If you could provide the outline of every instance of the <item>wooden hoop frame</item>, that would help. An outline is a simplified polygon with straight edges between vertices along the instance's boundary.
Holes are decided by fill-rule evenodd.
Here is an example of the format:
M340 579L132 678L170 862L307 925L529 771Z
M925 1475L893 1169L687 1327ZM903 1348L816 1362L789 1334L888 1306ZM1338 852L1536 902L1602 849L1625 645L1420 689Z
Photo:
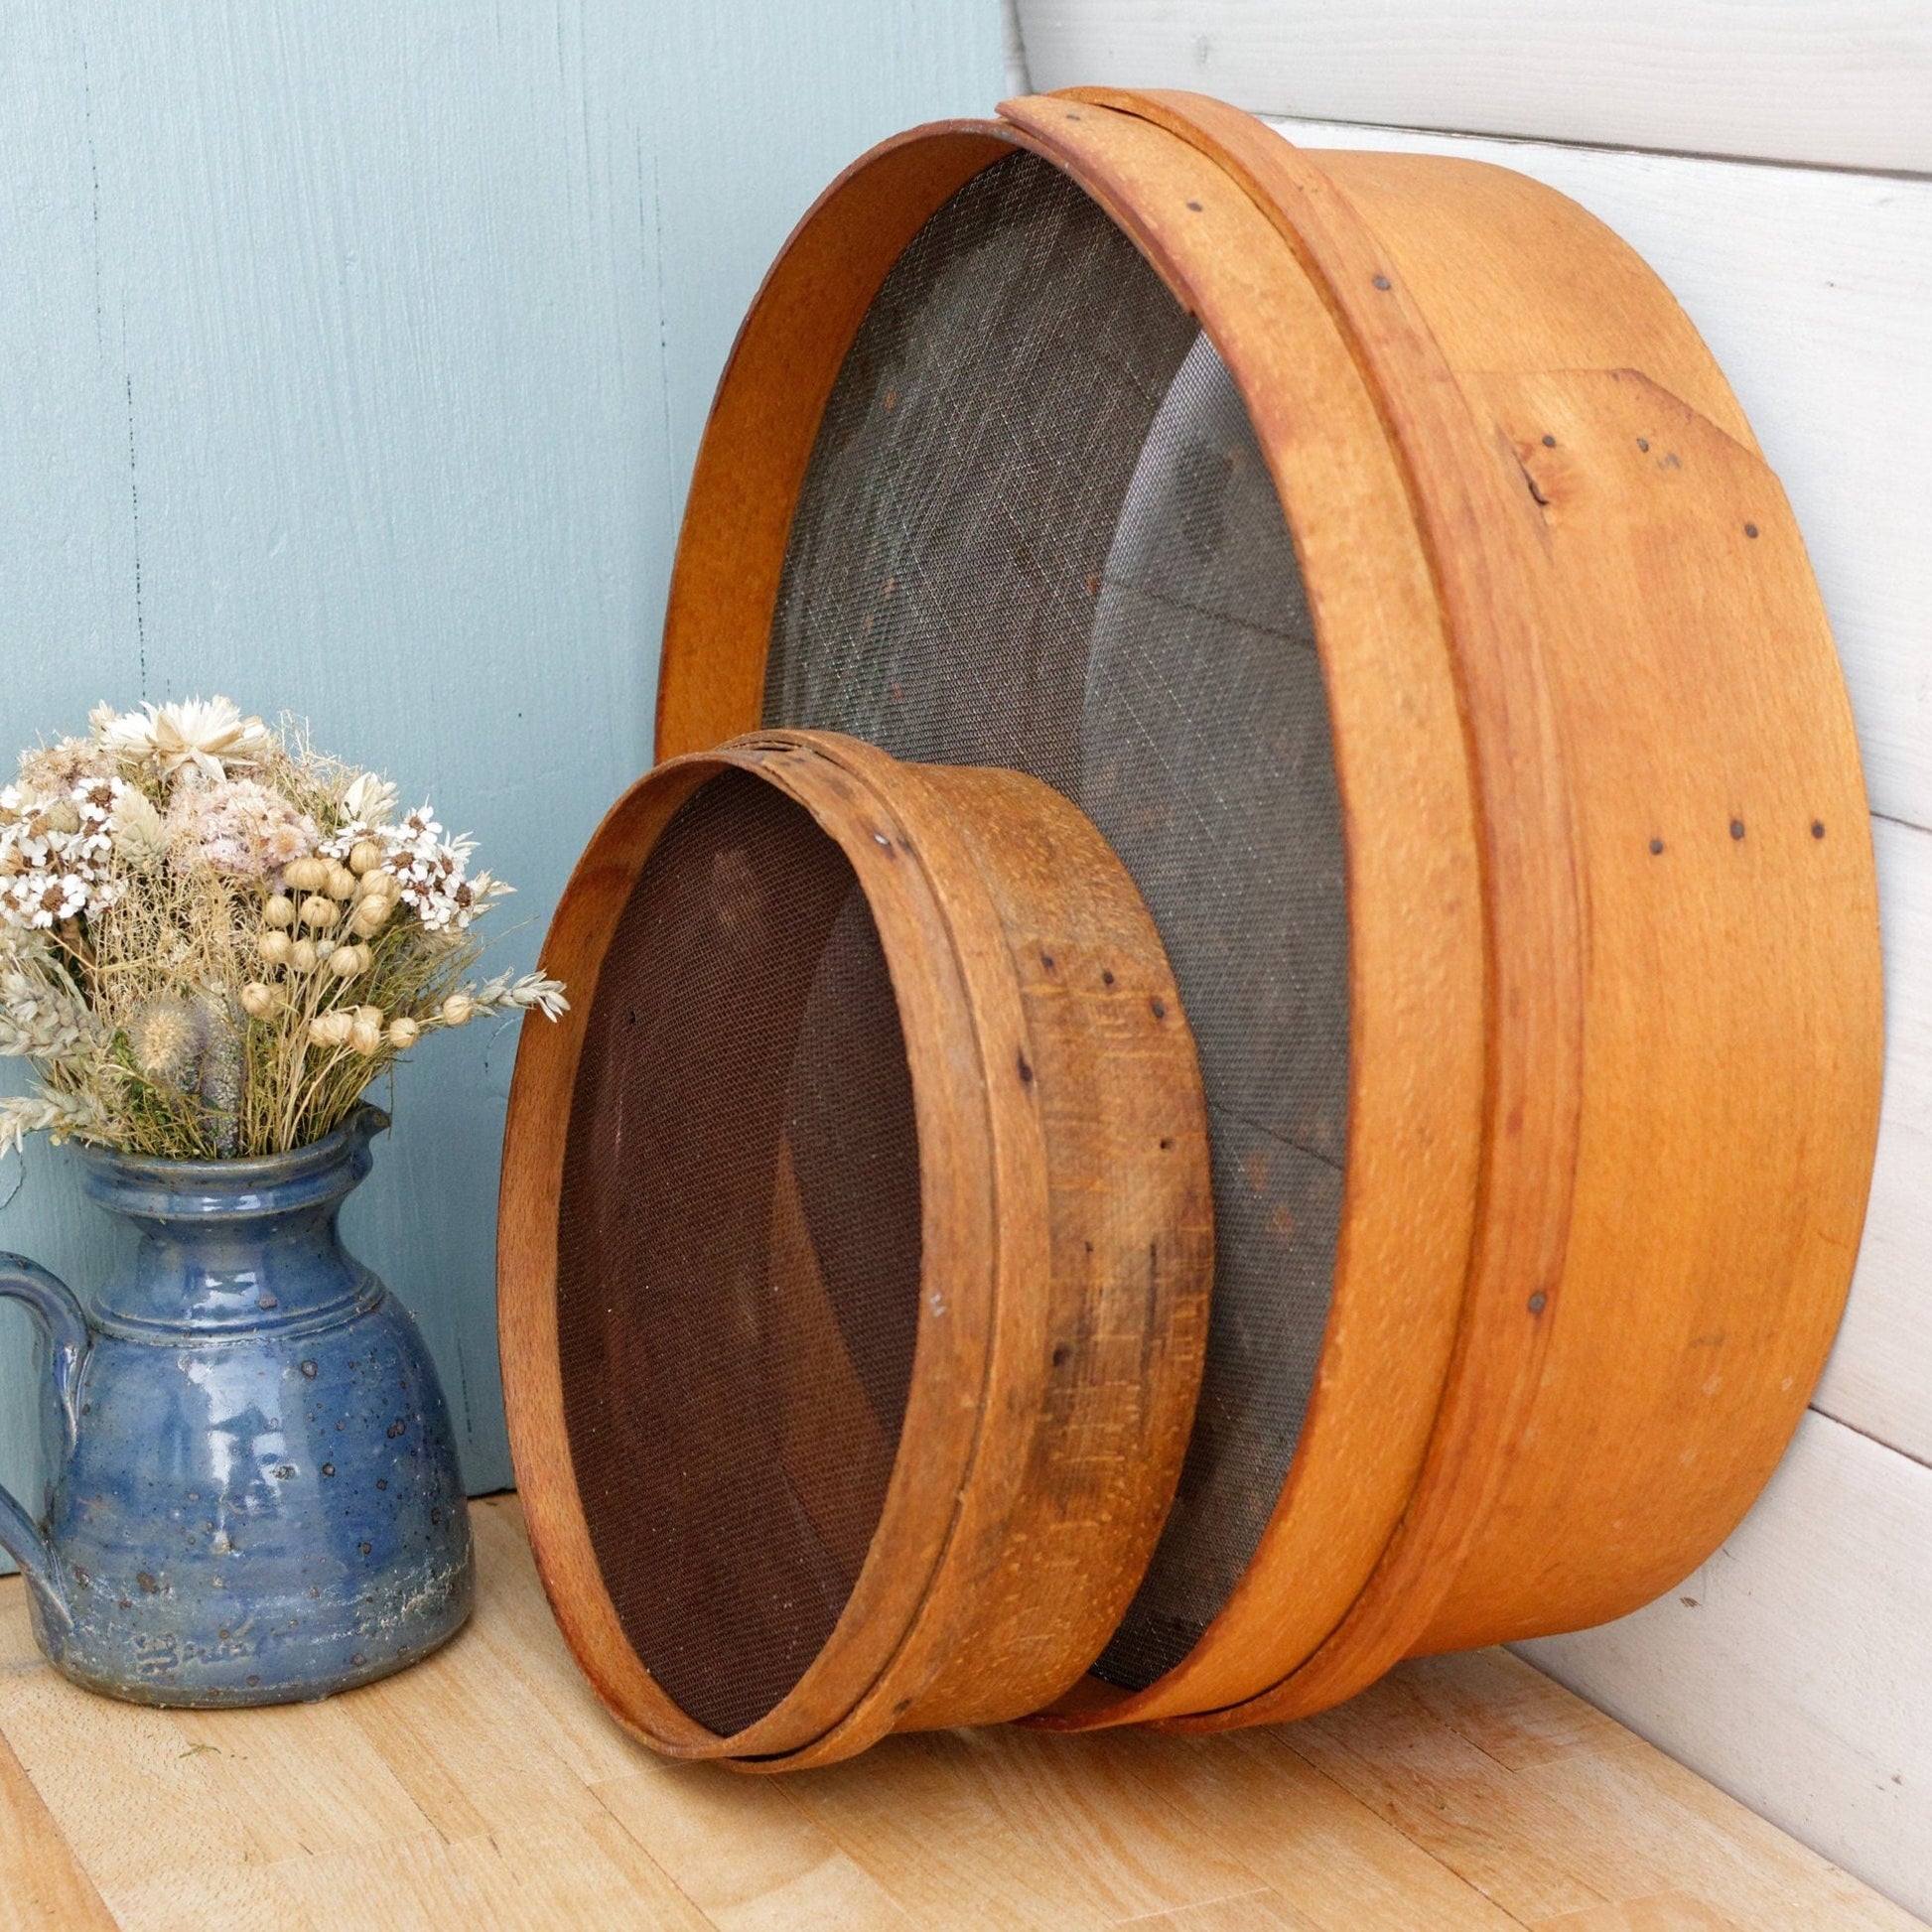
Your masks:
M570 963L573 1006L561 1024L524 1035L513 1090L502 1202L501 1332L510 1435L538 1568L568 1641L602 1697L636 1734L665 1752L783 1769L847 1756L891 1729L1016 1719L1064 1692L1113 1631L1150 1558L1177 1479L1199 1381L1213 1254L1206 1122L1193 1044L1157 933L1131 879L1078 809L1035 780L1015 772L911 766L834 733L761 733L661 765L622 798L594 837L561 902L545 957ZM910 1068L921 1175L921 1296L910 1388L882 1512L836 1629L785 1699L750 1727L722 1737L695 1721L649 1676L602 1580L573 1461L557 1340L558 1235L567 1119L602 960L651 850L694 790L726 770L751 773L805 809L853 865L888 960Z
M1245 398L1295 540L1328 688L1346 835L1351 943L1350 1150L1333 1302L1312 1401L1282 1500L1245 1579L1185 1663L1138 1696L1089 1681L1040 1722L1068 1728L1146 1719L1199 1728L1300 1717L1348 1697L1403 1656L1574 1627L1625 1613L1695 1569L1747 1509L1800 1417L1842 1311L1869 1183L1882 1049L1875 890L1859 756L1828 626L1789 506L1711 355L1663 285L1627 247L1567 199L1500 168L1420 156L1303 153L1248 116L1196 95L1087 90L1007 103L1002 120L916 129L862 158L811 209L760 289L726 371L697 465L666 617L658 752L690 753L756 725L784 543L822 410L859 321L905 242L963 182L1018 147L1045 157L1106 209L1209 334Z

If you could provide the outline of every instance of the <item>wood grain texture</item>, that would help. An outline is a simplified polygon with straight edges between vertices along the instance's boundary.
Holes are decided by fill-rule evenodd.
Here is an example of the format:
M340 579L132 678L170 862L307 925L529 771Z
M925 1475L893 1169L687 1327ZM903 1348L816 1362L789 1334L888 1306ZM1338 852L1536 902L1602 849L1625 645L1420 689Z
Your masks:
M1922 184L1291 123L1294 139L1480 157L1532 174L1582 201L1663 271L1722 359L1802 522L1846 669L1875 805L1922 823L1932 816L1932 728L1921 638L1932 608L1932 564L1915 506L1932 487L1932 392L1917 345L1932 272L1932 192ZM1927 1487L1927 1472L1863 1443L1821 1471L1817 1441L1834 1437L1813 1421L1792 1453L1808 1457L1811 1480L1779 1480L1706 1573L1723 1580L1747 1558L1753 1623L1713 1625L1678 1599L1703 1593L1690 1583L1626 1623L1555 1641L1535 1654L1851 1867L1891 1887L1923 1863L1932 1813L1888 1785L1899 1710L1923 1729L1929 1693L1889 1554L1899 1508ZM1885 1091L1872 1192L1847 1316L1814 1399L1817 1408L1923 1462L1932 1458L1932 1339L1923 1288L1932 1239L1932 834L1881 817L1874 824L1887 1001ZM1843 1679L1816 1664L1843 1648L1811 1604L1825 1571L1867 1669ZM1821 1798L1815 1763L1820 1748L1832 1770Z
M1486 173L1273 148L1254 122L1195 96L1082 95L1175 128L1244 175L1330 292L1410 467L1444 590L1482 801L1497 1041L1540 1039L1537 1094L1548 1103L1573 951L1550 859L1567 844L1588 921L1587 1054L1578 1080L1581 1128L1510 1099L1508 1050L1493 1061L1486 1203L1457 1359L1412 1514L1350 1619L1295 1679L1237 1714L1248 1721L1307 1713L1367 1680L1370 1658L1481 1642L1522 1618L1587 1621L1651 1594L1742 1510L1792 1424L1835 1322L1861 1216L1875 1103L1877 993L1869 849L1842 686L1802 549L1775 482L1748 451L1653 382L1611 370L1654 363L1729 424L1729 395L1654 279L1565 204L1505 222ZM1809 1205L1784 1225L1761 1208L1736 1219L1699 1173L1709 1140L1761 1147L1731 1173L1763 1172L1776 1144L1799 1164L1779 1197ZM1529 480L1523 495L1493 500L1428 355L1446 356L1477 422L1494 424ZM1469 251L1444 248L1465 211L1468 224L1538 264L1504 328L1486 320L1497 276L1467 282ZM1635 1479L1628 1449L1723 1409L1712 1436L1759 1475L1736 1482L1681 1441L1667 1477ZM1791 1083L1845 1100L1846 1125L1804 1145L1784 1140ZM1563 367L1579 329L1600 337L1601 375L1484 376L1483 367ZM1568 756L1571 818L1544 821L1531 771ZM1749 867L1708 862L1746 840L1744 788L1771 841ZM1536 1194L1536 1161L1575 1162L1569 1206ZM1791 1296L1769 1326L1755 1325L1746 1278ZM1570 1434L1625 1446L1560 1474ZM1793 656L1764 711L1761 652L1772 637ZM1541 512L1543 549L1506 542L1525 497ZM1498 582L1536 642L1491 657L1507 626ZM1533 1341L1508 1324L1525 1296L1554 1319ZM1700 753L1649 761L1674 728L1701 733ZM1693 869L1681 899L1654 862L1674 850ZM1749 1333L1753 1367L1699 1358ZM1629 1321L1628 1295L1659 1292L1658 1323ZM1711 1112L1710 1063L1729 1066L1724 1121ZM1776 966L1754 937L1774 929L1791 952ZM1696 474L1689 495L1657 494L1656 480ZM1759 924L1765 895L1789 893L1790 909ZM1688 625L1701 633L1696 670L1679 662ZM1503 1181L1526 1191L1506 1210L1492 1190ZM1688 942L1707 918L1713 954ZM1511 686L1528 656L1543 674ZM1607 1071L1627 1052L1632 1085ZM1774 718L1799 687L1814 694Z
M1577 1899L1575 1932L1709 1932L1710 1927L1907 1932L1916 1923L1518 1660L1494 1651L1402 1667L1372 1706L1345 1707L1312 1725L1196 1740L1134 1730L1068 1739L1007 1729L903 1736L845 1766L777 1782L653 1757L595 1706L546 1611L511 1497L476 1506L482 1585L473 1624L420 1669L324 1705L187 1717L98 1701L53 1676L7 1611L23 1586L0 1583L0 1746L17 1752L23 1796L46 1810L34 1845L0 1832L0 1910L19 1911L51 1843L112 1911L14 1920L31 1928L117 1923L128 1932L291 1927L303 1932L660 1926L692 1932L888 1932L959 1926L1073 1932L1127 1924L1179 1932L1517 1932L1520 1906ZM311 1767L312 1782L255 1779L277 1760ZM369 1782L371 1747L386 1769Z
M1021 31L1032 86L1043 90L1086 84L1203 89L1253 111L1352 122L1535 136L1562 141L1745 156L1858 168L1932 172L1932 20L1910 0L1807 0L1742 14L1719 0L1626 0L1620 5L1542 7L1533 0L1457 0L1434 8L1413 0L1369 0L1343 8L1286 0L1020 0Z
M1723 364L1802 526L1844 668L1874 810L1888 999L1884 1117L1869 1212L1848 1314L1817 1399L1829 1414L1923 1460L1932 1458L1932 1345L1920 1286L1932 1244L1932 988L1925 981L1932 885L1925 826L1932 825L1932 684L1924 676L1924 634L1932 620L1932 547L1923 542L1921 504L1932 497L1932 365L1919 351L1923 316L1932 300L1932 186L1794 170L1288 123L1293 140L1484 159L1533 176L1576 199L1629 241L1662 273Z
M1415 518L1353 523L1353 543L1376 550L1404 584L1412 551L1426 558L1440 608L1434 628L1472 740L1468 773L1481 863L1487 1012L1509 1011L1512 1027L1487 1026L1480 1106L1485 1153L1499 1118L1513 1122L1515 1159L1483 1161L1474 1196L1488 1211L1432 1244L1454 1273L1467 1266L1451 1374L1481 1397L1440 1408L1426 1460L1391 1459L1422 1491L1398 1522L1362 1506L1376 1491L1314 1480L1325 1455L1348 1453L1348 1432L1309 1431L1250 1577L1174 1680L1134 1699L1053 1716L1063 1725L1232 1708L1260 1719L1261 1673L1301 1667L1301 1710L1336 1700L1403 1654L1422 1631L1502 1466L1484 1448L1449 1444L1459 1415L1505 1438L1532 1380L1542 1326L1523 1312L1528 1284L1560 1269L1575 1142L1580 1058L1578 898L1568 798L1553 778L1551 694L1518 583L1531 542L1519 487L1466 409L1409 287L1388 277L1383 247L1317 165L1280 150L1251 119L1199 98L1098 95L1009 103L1005 111L1108 205L1211 330L1245 389L1292 520L1314 496L1294 479L1303 443L1337 434L1334 403L1319 390L1298 409L1274 394L1282 359L1268 353L1279 283L1305 277L1327 307L1379 417L1381 433L1347 446L1365 470L1385 455L1403 482ZM1351 807L1351 912L1372 911L1385 876L1372 846L1393 860L1460 837L1460 815L1442 810L1453 788L1436 781L1417 820L1397 804L1367 838L1351 733L1376 703L1372 695L1337 730L1337 767ZM1270 281L1221 292L1203 269L1213 237L1189 250L1186 213L1205 203L1199 172L1243 191L1289 250ZM1291 1519L1302 1508L1314 1520L1306 1547L1323 1566L1365 1527L1389 1539L1365 1592L1326 1631L1269 1617L1276 1601L1305 1598ZM1393 690L1389 628L1362 624L1362 606L1311 569L1304 561L1325 673L1340 689ZM1329 1346L1359 1300L1424 1315L1448 1282L1439 1270L1404 1268L1405 1291L1384 1296L1396 1276L1372 1267L1336 1275ZM1353 986L1352 1085L1372 1094L1380 1073L1372 1048L1378 988ZM1360 1401L1384 1411L1376 1377L1334 1389L1330 1415ZM1323 491L1325 511L1360 514L1377 499L1370 487ZM1466 984L1426 971L1459 1027ZM1351 1188L1343 1253L1354 1259L1361 1195ZM1358 1588L1361 1572L1339 1565L1323 1582ZM1284 433L1316 404L1314 437ZM1243 1611L1275 1624L1257 1643ZM1403 709L1381 698L1390 723Z
M63 1932L67 1928L97 1932L114 1924L94 1887L85 1876L10 1745L0 1738L0 1925L7 1932Z
M1159 937L1127 871L1074 805L1020 772L912 765L838 734L764 732L660 765L614 806L565 891L545 958L570 961L583 995L560 1026L524 1035L503 1158L501 1265L503 1363L514 1449L543 1574L564 1631L601 1694L638 1734L677 1756L727 1755L759 1769L797 1768L859 1751L888 1730L1019 1717L1060 1695L1108 1640L1145 1568L1173 1492L1199 1383L1212 1256L1206 1118L1192 1039ZM880 1449L878 1500L856 1518L839 1617L773 1706L717 1732L654 1679L650 1641L619 1603L591 1499L613 1472L583 1463L572 1390L560 1368L558 1302L569 1291L561 1225L571 1209L568 1142L603 1125L579 1126L580 1069L623 1035L601 1035L598 992L637 892L670 889L648 864L682 807L701 807L708 784L752 778L803 810L856 878L892 979L916 1122L920 1232L915 1344L895 1454ZM850 1361L815 1264L763 1279L788 1378L822 1356ZM811 1252L789 1157L774 1154L776 1206L758 1184L750 1210L778 1230L777 1256ZM735 1488L655 1486L620 1469L635 1509L653 1515L731 1503ZM796 1386L821 1427L838 1378L824 1369ZM620 1311L648 1347L655 1332L648 1306ZM788 1473L788 1492L815 1522L815 1491ZM736 1602L697 1604L694 1615L742 1615ZM769 1588L754 1558L741 1588Z
M1546 1921L1547 1932L1740 1932L1736 1921L1725 1917L1691 1895L1673 1891L1621 1905L1593 1907Z
M1491 162L1559 189L1608 225L1663 278L1712 351L1792 502L1831 621L1854 707L1872 807L1882 814L1932 828L1932 684L1924 676L1924 638L1932 621L1932 546L1924 542L1922 505L1932 497L1932 361L1922 353L1923 318L1932 307L1932 184L1809 170L1414 133L1298 119L1279 124L1302 147L1439 154Z
M1647 1599L1695 1562L1725 1513L1734 1523L1781 1452L1835 1330L1863 1215L1878 1098L1879 986L1870 839L1842 682L1801 542L1775 479L1755 457L1639 374L1578 373L1475 381L1540 497L1573 636L1555 673L1582 805L1589 885L1588 1053L1630 1070L1587 1097L1565 1278L1607 1291L1573 1303L1574 1331L1547 1358L1506 1499L1465 1558L1467 1577L1439 1611L1422 1647L1451 1648L1508 1634L1510 1617L1549 1619L1555 1599L1588 1622ZM1597 1452L1562 1475L1544 1447L1562 1430L1589 1431ZM1788 1133L1799 1093L1831 1096L1820 1144ZM1596 1545L1637 1532L1649 1541L1648 1564L1604 1565ZM1791 653L1771 695L1763 678L1769 638L1779 634ZM1748 1173L1762 1192L1741 1217L1730 1202L1730 1176ZM1643 487L1611 508L1607 478L1627 463ZM1675 756L1665 748L1673 727L1694 734L1698 749ZM1615 670L1599 639L1613 627L1625 646ZM1650 1298L1651 1318L1630 1320L1637 1294ZM1584 582L1601 598L1585 617Z
M1608 1627L1529 1644L1524 1654L1785 1829L1921 1914L1932 1909L1932 1689L1923 1665L1925 1604L1932 1599L1932 1471L1822 1416L1806 1419L1783 1464L1751 1515L1705 1566L1645 1609ZM1611 1796L1583 1781L1570 1789L1573 1803L1599 1803L1612 1819Z
M80 722L91 704L228 691L247 709L308 716L320 744L390 769L413 799L426 793L517 887L502 963L526 964L571 861L610 798L648 763L656 645L679 504L697 436L738 318L784 231L830 174L867 143L933 114L985 111L1001 85L999 17L983 0L732 0L730 4L397 10L356 0L324 16L282 3L191 17L29 2L9 12L0 91L10 153L0 224L15 272L0 295L9 354L0 381L0 578L8 586L0 754ZM474 1028L402 1073L396 1126L348 1216L349 1242L418 1312L451 1399L471 1486L497 1487L509 1476L492 1341L492 1203L512 1038ZM81 1288L101 1277L110 1236L56 1153L38 1146L0 1175L0 1246L32 1253ZM0 1480L32 1493L26 1327L12 1310L1 1324Z
M1325 1351L1285 1493L1250 1570L1217 1619L1214 1638L1140 1697L1083 1702L1082 1723L1104 1707L1111 1722L1220 1706L1263 1689L1333 1630L1381 1556L1414 1488L1453 1339L1473 1226L1480 1135L1482 930L1472 778L1463 760L1457 698L1426 541L1411 512L1404 463L1322 293L1236 178L1212 159L1130 117L1040 102L1035 126L1052 128L1051 151L1076 158L1084 183L1134 230L1245 382L1247 405L1273 466L1325 649L1339 787L1351 822L1384 828L1349 848L1351 1016L1350 1170Z
M1244 1587L1173 1682L1125 1702L1092 1687L1044 1722L1073 1727L1141 1715L1204 1725L1298 1717L1343 1698L1402 1655L1588 1621L1626 1610L1691 1567L1743 1512L1805 1403L1841 1306L1867 1183L1878 1070L1875 918L1863 798L1837 661L1790 510L1720 371L1655 274L1583 209L1525 179L1410 156L1297 153L1248 116L1198 96L1090 90L1006 104L1017 137L1065 169L1121 223L1211 336L1243 389L1298 541L1336 718L1337 767L1349 806L1351 916L1372 967L1381 865L1460 839L1451 783L1373 807L1365 719L1396 716L1393 635L1424 636L1414 621L1378 628L1323 539L1329 517L1394 586L1423 583L1465 731L1486 978L1481 1161L1457 1340L1441 1406L1410 1390L1403 1412L1434 1418L1423 1462L1387 1432L1387 1467L1417 1487L1398 1523L1372 1484L1339 1483L1319 1508L1320 1397L1277 1520L1311 1514L1314 1573L1337 1586L1340 1622L1272 1530ZM750 320L712 422L684 544L696 557L737 556L740 578L722 594L679 565L659 744L680 750L727 723L750 725L795 461L775 471L749 426L790 392L768 339L840 238L888 170L916 208L944 191L905 141L853 168L794 236ZM1431 1113L1441 1090L1366 1020L1402 1003L1357 978L1352 1109L1392 1065L1411 1114ZM1386 1268L1337 1273L1329 1347L1357 1302L1428 1311ZM841 331L817 331L803 406L785 402L786 446L802 448ZM1395 982L1468 991L1394 947ZM1268 1615L1248 1634L1241 1614L1285 1600L1308 1610L1310 1631ZM1792 1131L1794 1091L1835 1114L1818 1132ZM1362 1531L1375 1572L1364 1582L1332 1525ZM934 166L959 154L967 129L932 132ZM1366 1413L1390 1414L1390 1387L1371 1375ZM1361 388L1374 407L1350 430L1344 400ZM1295 291L1313 292L1326 316L1303 317Z
M663 759L707 748L759 722L764 654L731 647L738 638L765 638L778 587L789 520L827 397L850 340L879 285L924 219L954 189L1008 149L997 130L970 123L940 135L929 128L882 143L843 171L816 200L768 271L733 345L696 456L689 500L701 506L680 531L666 614L656 713L656 755Z

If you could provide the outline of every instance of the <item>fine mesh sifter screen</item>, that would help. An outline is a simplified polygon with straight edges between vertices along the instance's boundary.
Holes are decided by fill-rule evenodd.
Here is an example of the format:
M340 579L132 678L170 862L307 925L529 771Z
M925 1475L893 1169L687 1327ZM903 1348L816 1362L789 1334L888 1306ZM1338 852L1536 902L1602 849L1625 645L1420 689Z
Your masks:
M1091 816L1129 868L1161 930L1197 1041L1212 1133L1217 1261L1205 1379L1178 1494L1148 1576L1097 1671L1120 1687L1141 1689L1183 1659L1247 1566L1278 1496L1303 1423L1328 1304L1339 1220L1348 1061L1347 934L1341 827L1326 705L1309 611L1280 504L1239 395L1211 345L1106 214L1045 161L1018 154L976 176L929 220L896 265L863 323L827 405L791 532L766 670L765 724L848 731L907 759L1018 767L1056 787Z
M589 1017L570 1116L559 1218L559 1354L570 1447L596 1557L625 1633L650 1673L691 1717L724 1734L767 1714L799 1680L844 1609L879 1519L906 1403L916 1329L920 1259L920 1184L910 1079L897 1006L874 921L846 858L803 809L744 772L712 777L680 808L645 864L614 933Z

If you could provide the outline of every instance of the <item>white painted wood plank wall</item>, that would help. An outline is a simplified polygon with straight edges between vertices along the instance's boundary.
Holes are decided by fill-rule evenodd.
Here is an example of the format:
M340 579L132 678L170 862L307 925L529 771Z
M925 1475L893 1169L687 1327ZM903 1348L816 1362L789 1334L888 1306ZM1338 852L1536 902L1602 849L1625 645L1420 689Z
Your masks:
M1928 1720L1926 1621L1932 1585L1932 1470L1813 1412L1751 1515L1703 1568L1648 1607L1608 1627L1523 1646L1530 1659L1846 1868L1921 1915L1932 1911L1932 1866L1927 1861Z
M1198 88L1260 113L1792 161L1875 170L1932 170L1932 9L1915 0L1019 0L1033 85L1043 90L1087 82Z
M1922 1464L1932 1495L1932 832L1880 819L1874 822L1886 987L1886 1072L1878 1152L1863 1240L1846 1316L1813 1407ZM1920 1614L1932 1631L1932 1579ZM1923 1715L1932 1722L1932 1690L1928 1690ZM1932 637L1923 648L1932 670Z
M1855 704L1874 813L1887 982L1886 1087L1877 1168L1850 1310L1814 1406L1778 1475L1744 1524L1699 1576L1621 1624L1525 1647L1533 1659L1839 1863L1923 1915L1932 1916L1932 181L1295 121L1281 130L1304 147L1375 147L1457 154L1516 168L1568 193L1627 238L1664 275L1720 358L1797 509L1823 588ZM1122 78L1096 58L1085 79ZM1187 85L1183 72L1142 76Z

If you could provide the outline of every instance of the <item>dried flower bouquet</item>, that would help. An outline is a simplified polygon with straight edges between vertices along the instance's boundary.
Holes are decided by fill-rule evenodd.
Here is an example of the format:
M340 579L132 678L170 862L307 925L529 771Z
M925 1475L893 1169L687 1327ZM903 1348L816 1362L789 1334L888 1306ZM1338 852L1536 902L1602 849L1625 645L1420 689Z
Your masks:
M36 1075L32 1093L0 1101L0 1152L18 1149L29 1131L173 1159L271 1155L319 1140L344 1120L370 1082L426 1034L488 1013L564 1010L563 987L537 974L472 980L482 946L472 922L511 889L468 867L474 843L447 835L428 806L398 815L395 785L313 751L299 734L271 729L222 698L92 714L90 733L28 751L0 798L0 1053L27 1057Z

